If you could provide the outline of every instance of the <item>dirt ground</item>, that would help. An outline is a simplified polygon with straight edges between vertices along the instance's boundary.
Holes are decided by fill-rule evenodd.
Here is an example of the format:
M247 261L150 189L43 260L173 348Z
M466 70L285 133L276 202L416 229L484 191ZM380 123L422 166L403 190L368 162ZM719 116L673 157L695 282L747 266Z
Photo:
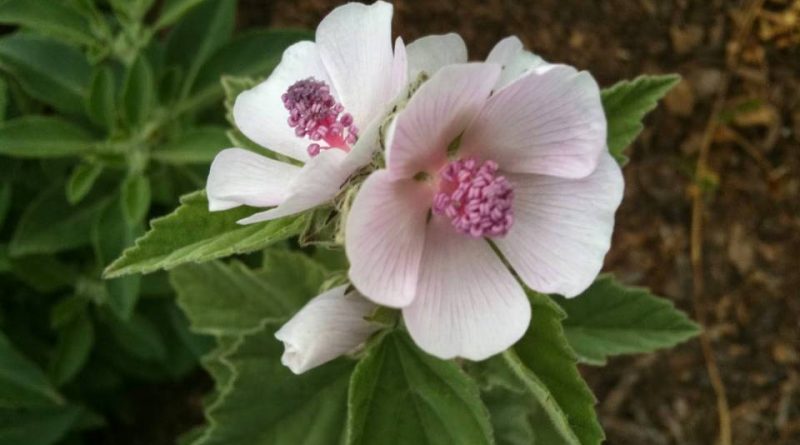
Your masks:
M800 184L800 0L737 1L709 0L546 0L526 1L494 0L397 0L394 31L408 42L422 35L455 31L464 36L473 59L483 58L498 39L516 33L530 49L549 60L567 63L591 71L603 86L644 73L680 72L685 81L667 98L665 106L647 118L647 128L632 150L632 161L625 169L627 189L606 267L628 283L647 286L694 315L704 315L709 341L726 390L734 445L800 444ZM718 436L718 393L713 390L699 340L654 356L615 359L606 367L584 370L599 399L599 411L611 444L713 444ZM240 25L313 26L338 2L325 0L242 0ZM699 190L703 207L695 209L706 221L699 239L704 259L701 276L693 276L691 250L692 199ZM706 151L708 167L695 174L701 151ZM693 298L694 284L704 278L705 290Z

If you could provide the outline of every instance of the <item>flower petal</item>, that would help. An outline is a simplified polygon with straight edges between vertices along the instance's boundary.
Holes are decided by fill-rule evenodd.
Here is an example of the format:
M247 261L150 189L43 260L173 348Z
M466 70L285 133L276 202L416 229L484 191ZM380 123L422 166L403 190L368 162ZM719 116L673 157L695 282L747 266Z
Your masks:
M380 326L364 320L377 306L362 297L356 292L345 293L346 285L327 291L314 298L275 333L275 337L284 343L285 351L280 361L296 374L300 374L352 351L369 338Z
M404 90L408 82L408 74L407 70L408 62L408 58L406 48L401 37L397 37L395 41L394 54L391 77L391 93L389 97L393 99ZM382 115L386 113L381 113Z
M530 305L522 288L485 240L466 237L456 232L450 224L436 215L429 223L417 294L412 304L403 309L404 320L413 339L426 352L444 359L462 357L473 360L483 360L510 347L524 334L530 322Z
M291 85L300 80L310 77L332 84L320 59L317 46L312 42L305 41L296 43L286 49L280 63L266 80L252 89L242 93L237 97L233 110L234 119L238 128L249 138L260 145L278 153L303 161L308 160L307 147L310 142L295 135L295 130L288 125L289 112L285 108L281 97ZM335 88L331 86L332 95L337 96Z
M496 239L495 243L525 283L534 290L544 293L557 293L571 298L584 291L593 281L601 269L604 257L609 248L614 224L614 215L623 197L624 183L620 168L609 154L603 154L596 170L589 176L576 180L548 176L516 174L506 175L515 187L514 209L515 221L509 233L504 238Z
M288 189L288 185L299 172L300 168L259 155L250 151L238 148L230 148L222 151L217 155L211 165L206 188L210 211L224 210L244 205L259 207L267 207L277 205L285 199Z
M425 184L412 180L391 181L387 170L380 170L371 174L364 183L354 201L347 219L345 242L346 253L350 263L349 276L353 285L368 298L377 303L392 307L402 307L408 305L414 298L425 235L426 218L432 202L432 191Z
M484 109L465 133L462 140L462 148L464 152L495 160L503 170L523 173L533 173L572 178L584 177L594 171L601 153L605 150L606 138L606 120L597 83L589 74L564 65L544 65L536 69L497 92L488 100Z
M298 213L322 204L333 199L338 193L341 186L353 171L343 165L343 160L347 156L344 151L337 149L329 149L323 151L318 155L310 159L299 171L288 187L286 199L276 207L264 212L260 212L238 221L239 224L248 224L271 220Z
M458 34L452 33L441 35L431 35L420 38L409 44L407 48L408 58L408 79L413 82L421 72L425 72L428 76L432 76L441 68L447 65L456 64L462 64L467 62L468 58L466 45L461 37Z
M387 155L387 165L393 179L409 178L422 171L432 174L446 161L448 145L461 133L479 112L490 93L500 72L499 66L485 63L474 63L445 66L430 79L424 83L412 97L405 108L397 116L389 142L390 148Z
M321 21L316 31L316 41L322 61L345 108L354 118L354 122L359 129L364 128L380 113L384 104L391 99L391 83L393 58L391 35L392 5L379 1L369 6L357 3L350 3L336 8Z
M514 36L509 36L499 41L492 49L487 57L486 62L494 63L499 65L504 66L511 62L525 47L518 37Z

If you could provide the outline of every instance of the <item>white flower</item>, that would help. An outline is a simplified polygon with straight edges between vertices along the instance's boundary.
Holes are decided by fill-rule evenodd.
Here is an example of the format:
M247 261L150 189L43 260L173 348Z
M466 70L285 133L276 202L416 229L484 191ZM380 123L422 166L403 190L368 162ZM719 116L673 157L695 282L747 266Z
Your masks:
M441 358L463 357L479 361L508 348L524 334L530 321L530 307L524 291L493 247L507 260L524 283L534 290L574 297L587 288L599 272L610 244L615 212L622 198L623 182L621 171L606 149L606 121L597 84L589 74L564 65L545 64L528 56L513 40L506 39L488 57L501 63L452 64L442 67L421 86L388 129L387 168L372 173L362 185L347 219L345 247L351 265L349 276L354 286L374 303L401 309L410 335L422 349ZM456 151L450 150L454 141L461 142Z
M354 291L345 294L347 286L341 286L323 293L310 301L288 322L276 332L275 337L284 343L285 349L281 362L297 375L334 359L355 349L380 327L377 323L369 323L365 318L378 307Z
M238 96L233 109L234 120L242 133L261 146L302 163L302 167L279 161L239 148L229 148L219 153L212 164L206 184L210 211L224 210L243 205L258 207L276 207L253 215L238 222L246 224L287 216L323 204L336 196L340 187L355 170L367 163L378 146L378 129L392 101L406 84L406 55L401 41L397 41L397 53L393 54L391 39L392 5L379 1L369 6L353 3L336 8L322 20L317 29L315 42L299 42L286 49L280 63L266 81Z

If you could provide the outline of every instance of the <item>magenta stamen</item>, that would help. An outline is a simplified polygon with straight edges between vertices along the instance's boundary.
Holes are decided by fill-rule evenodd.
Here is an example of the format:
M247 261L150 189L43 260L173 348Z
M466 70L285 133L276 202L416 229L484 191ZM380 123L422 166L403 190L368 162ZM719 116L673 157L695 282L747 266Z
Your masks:
M492 161L481 162L474 158L452 161L439 172L440 181L439 190L434 197L433 213L447 217L458 232L475 238L486 237L500 237L506 235L513 224L513 187L505 177L497 175L498 165Z
M338 148L348 152L351 145L355 143L358 137L358 130L354 124L354 119L334 97L330 92L330 87L323 81L319 81L311 77L296 82L281 96L285 107L289 112L288 125L294 129L297 137L308 137L313 143L309 144L307 150L310 156L316 156L324 149ZM322 146L316 141L324 141L329 146Z

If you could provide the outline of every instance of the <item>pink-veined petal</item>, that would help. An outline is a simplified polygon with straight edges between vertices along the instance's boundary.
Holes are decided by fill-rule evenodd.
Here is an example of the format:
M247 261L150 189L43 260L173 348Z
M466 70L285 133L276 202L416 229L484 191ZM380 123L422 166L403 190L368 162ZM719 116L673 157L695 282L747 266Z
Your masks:
M494 160L506 171L541 174L572 178L585 177L594 170L606 144L606 120L601 101L599 87L590 74L564 65L545 65L535 69L497 92L488 100L485 107L465 133L462 140L462 152Z
M468 61L467 47L463 40L458 34L452 33L441 35L431 35L420 38L409 44L407 48L409 81L414 81L421 72L425 72L428 76L432 76L440 69L445 66L453 64L462 64Z
M309 301L302 309L275 333L275 337L284 343L285 349L281 362L296 374L300 374L352 351L364 342L364 341L381 326L364 319L377 307L356 292L345 293L347 285L334 288L323 293Z
M485 240L471 238L457 233L447 220L434 216L429 223L416 298L411 305L403 309L403 316L409 332L416 343L426 352L444 359L462 357L473 360L483 360L512 346L525 332L530 322L530 304L521 286Z
M393 59L391 35L392 5L379 0L370 6L357 3L349 3L336 8L321 21L316 31L316 41L322 61L347 112L353 116L356 126L360 129L365 128L382 110L385 103L391 100L391 88Z
M387 166L393 179L409 178L422 171L434 174L446 160L448 146L467 126L479 112L488 97L500 71L499 66L485 63L473 63L469 64L449 65L440 69L437 74L423 84L396 118L389 142L390 148L387 155Z
M295 130L288 125L289 112L285 108L281 97L295 82L311 77L331 85L331 92L335 97L337 94L321 62L316 45L312 42L305 41L296 43L286 49L280 63L265 81L253 88L242 93L237 97L233 110L234 119L238 128L249 138L263 147L304 162L309 158L307 151L310 140L296 136Z
M210 211L224 210L243 205L259 207L267 207L276 205L282 202L286 197L289 183L298 175L300 168L292 165L274 160L247 150L236 148L230 148L222 151L217 155L211 165L206 188Z
M509 233L503 238L496 239L495 243L522 279L530 288L543 293L557 293L571 298L581 293L592 283L602 267L604 257L610 246L614 223L614 216L623 196L624 184L620 168L609 154L604 153L595 171L583 179L569 179L539 175L512 174L506 175L515 187L514 209L515 221Z
M412 180L391 181L386 170L380 170L371 174L363 184L354 201L347 219L345 242L346 253L350 263L349 277L354 286L368 298L377 303L392 307L402 307L408 305L414 298L425 237L426 218L432 202L432 190L425 184Z
M344 151L337 149L323 150L319 155L310 159L301 169L289 185L286 199L276 207L266 211L260 212L238 221L239 224L250 224L275 219L304 211L325 203L334 198L338 193L342 185L353 171L343 166L343 161L346 156Z

